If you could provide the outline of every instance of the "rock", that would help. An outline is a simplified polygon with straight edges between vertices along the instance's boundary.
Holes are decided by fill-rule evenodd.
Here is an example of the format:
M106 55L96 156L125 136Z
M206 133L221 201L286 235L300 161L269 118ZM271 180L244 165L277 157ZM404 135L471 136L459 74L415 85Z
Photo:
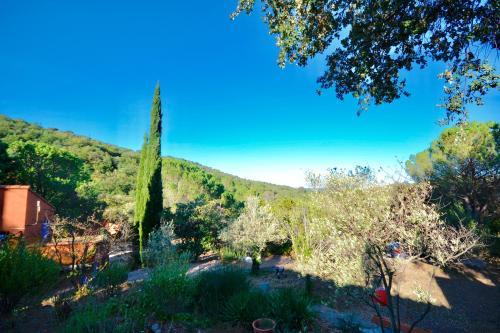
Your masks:
M462 264L469 268L480 271L480 270L484 270L487 266L486 262L482 261L484 260L476 259L466 259L462 261Z
M377 326L370 322L366 321L356 314L350 313L339 312L333 309L323 305L315 305L312 310L316 311L321 319L327 322L332 326L338 328L343 327L347 324L359 327L361 329L377 329ZM372 332L380 332L376 330ZM366 331L367 333L372 331Z
M132 271L128 273L128 277L127 281L130 282L137 282L142 281L148 278L149 274L149 269L137 269L139 270Z
M243 257L243 261L248 264L251 264L252 262L252 258L248 256L244 258Z

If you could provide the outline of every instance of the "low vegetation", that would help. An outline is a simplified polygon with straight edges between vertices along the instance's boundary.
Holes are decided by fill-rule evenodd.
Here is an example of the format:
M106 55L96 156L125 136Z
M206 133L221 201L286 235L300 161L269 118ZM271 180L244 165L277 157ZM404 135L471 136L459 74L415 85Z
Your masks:
M42 256L35 248L27 248L22 240L14 239L0 243L0 313L3 314L11 312L23 297L36 295L42 293L55 284L59 276L60 268L55 262Z
M100 288L109 289L112 291L127 280L129 269L127 265L123 263L112 263L103 269L99 271L93 279L92 283L96 288Z

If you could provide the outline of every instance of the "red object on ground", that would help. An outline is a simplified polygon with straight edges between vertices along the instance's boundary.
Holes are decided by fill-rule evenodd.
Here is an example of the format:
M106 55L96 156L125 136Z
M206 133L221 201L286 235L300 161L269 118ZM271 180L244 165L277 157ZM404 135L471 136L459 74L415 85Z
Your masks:
M380 287L376 289L375 292L374 298L376 302L383 306L387 306L387 295L386 291L384 287Z

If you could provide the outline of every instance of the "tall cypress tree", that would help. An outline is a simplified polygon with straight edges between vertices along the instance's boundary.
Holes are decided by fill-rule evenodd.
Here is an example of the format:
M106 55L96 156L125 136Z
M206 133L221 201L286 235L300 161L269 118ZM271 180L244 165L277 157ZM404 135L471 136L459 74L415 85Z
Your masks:
M160 85L157 83L154 94L151 112L151 120L149 136L145 136L142 150L136 185L136 203L134 223L136 228L138 238L136 243L139 247L139 253L142 262L142 252L148 236L151 230L159 224L163 207L161 170L162 165L161 152L161 135L162 129L161 124L162 116L160 94Z

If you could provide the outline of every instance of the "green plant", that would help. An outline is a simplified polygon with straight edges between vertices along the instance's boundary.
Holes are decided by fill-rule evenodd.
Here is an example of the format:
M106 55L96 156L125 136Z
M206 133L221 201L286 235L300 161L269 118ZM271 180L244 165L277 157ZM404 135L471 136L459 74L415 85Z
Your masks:
M110 288L113 290L119 285L123 283L127 280L128 276L128 272L129 270L127 265L122 263L113 263L108 266L102 270L98 272L94 279L92 281L93 285L98 288Z
M246 202L244 210L237 220L233 222L222 236L222 239L231 245L232 247L250 254L252 258L252 272L257 273L259 269L261 261L261 256L268 243L272 242L279 243L286 241L287 237L278 220L273 214L269 205L265 205L261 206L257 197L249 197Z
M272 318L276 320L278 327L283 330L291 330L293 331L305 329L311 325L314 318L315 318L315 314L311 308L312 302L310 298L302 292L291 288L282 288L272 293L270 298Z
M160 86L158 82L155 88L150 117L150 127L149 136L145 136L143 145L141 151L141 155L136 185L136 203L134 221L138 238L134 239L134 244L138 246L141 262L143 262L143 252L149 233L160 223L160 219L163 208L163 189L161 173L162 168L161 147L161 141L162 127L161 123L162 117L162 113L160 95Z
M228 322L234 325L239 325L244 327L251 328L251 325L254 320L260 318L269 317L271 309L270 300L268 296L260 291L251 290L238 293L230 298L225 305L222 317L224 321Z
M146 313L154 314L159 319L169 319L175 314L186 310L193 304L193 281L185 275L189 267L186 258L181 258L175 262L165 265L157 267L152 273L150 279L144 282L142 295L140 297L140 305Z
M59 148L50 144L42 143L37 140L31 141L23 141L19 140L10 144L8 150L9 156L13 161L16 169L15 176L15 182L18 184L29 184L35 192L41 195L58 208L58 212L68 216L76 217L78 214L91 212L99 206L97 200L91 198L91 189L90 174L85 166L83 160L65 149ZM80 206L84 206L89 209L86 211L82 210Z
M222 247L219 251L219 257L220 255L222 261L226 263L230 263L239 260L244 257L244 253L240 251L238 251L230 247L226 246Z
M349 95L357 99L359 104L358 115L372 105L390 103L401 97L411 95L406 86L408 77L402 73L417 68L421 69L438 62L445 62L448 69L438 77L446 80L444 103L440 106L446 109L446 121L466 122L469 118L467 104L482 105L484 95L494 93L498 85L499 78L496 67L498 55L490 55L498 49L497 32L489 22L498 22L498 1L406 1L400 2L359 0L354 3L349 1L329 1L309 2L281 0L239 0L236 10L232 15L233 19L241 13L258 12L274 37L279 48L278 63L282 68L288 63L306 66L319 55L326 57L324 72L317 80L322 91L333 87L337 97L342 100Z
M496 219L500 219L500 213L497 208L500 204L500 124L495 122L470 122L457 126L444 129L438 138L432 142L429 148L411 157L406 163L406 171L416 182L429 181L432 186L431 198L433 202L440 203L442 211L449 221L459 224L472 220L481 225L487 225Z
M177 258L176 247L171 243L174 237L173 224L162 221L159 227L153 230L149 235L148 243L143 252L143 260L145 265L151 267L155 267L159 265L164 265L169 263Z
M0 244L0 313L7 313L13 310L20 300L25 296L38 294L46 290L57 281L59 273L59 266L53 261L44 257L35 249L27 248L21 239L12 241L5 241Z
M106 306L91 302L79 311L75 312L64 324L59 331L62 333L100 333L115 332L116 325L118 324L114 318L112 318L106 310Z
M198 310L202 313L216 318L221 316L227 303L231 297L239 293L247 291L250 289L250 285L247 276L243 271L229 267L202 272L196 278L196 284L194 296Z
M228 211L224 208L216 201L210 201L206 202L202 197L194 201L186 203L178 203L175 214L173 216L175 234L182 241L178 245L179 250L185 252L189 252L196 258L201 255L204 251L211 250L217 250L220 246L220 234L227 224L227 217Z

